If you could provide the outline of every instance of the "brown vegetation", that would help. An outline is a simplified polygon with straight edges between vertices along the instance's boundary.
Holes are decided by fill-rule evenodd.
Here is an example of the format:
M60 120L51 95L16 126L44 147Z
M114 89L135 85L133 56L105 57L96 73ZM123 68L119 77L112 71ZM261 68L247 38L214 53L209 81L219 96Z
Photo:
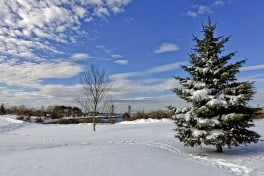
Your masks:
M256 114L255 112L253 119L263 119L264 117L264 108L259 108L256 110Z
M124 114L124 120L127 121L132 121L138 119L150 119L148 118L154 119L171 118L173 114L171 111L164 111L158 110L160 111L155 111L147 113L143 112L138 112L132 115L131 116L127 113Z
M64 105L60 106L49 106L46 110L43 105L41 108L42 109L28 108L23 105L19 106L15 106L8 108L5 109L7 115L8 114L14 114L18 116L17 119L29 122L43 123L45 118L55 119L59 119L63 117L74 117L83 115L81 109L77 107L65 106ZM33 119L31 118L34 117Z

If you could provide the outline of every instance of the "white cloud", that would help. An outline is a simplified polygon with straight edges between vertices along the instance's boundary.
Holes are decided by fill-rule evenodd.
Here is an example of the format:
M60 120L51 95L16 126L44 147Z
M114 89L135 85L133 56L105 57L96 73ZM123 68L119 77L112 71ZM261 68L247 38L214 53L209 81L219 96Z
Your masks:
M245 66L240 69L242 71L246 71L259 70L264 70L264 64L260 64L260 65L249 66Z
M173 70L180 68L180 66L185 64L185 62L175 62L177 63L173 63L164 65L157 66L150 69L144 72L147 73L151 74L154 73L158 73L165 72Z
M154 52L157 53L162 53L176 51L180 50L180 49L176 44L172 43L164 43L156 49L155 50Z
M1 8L0 17L0 43L1 47L0 51L0 55L9 55L13 57L19 57L33 59L39 55L39 51L60 53L52 43L67 43L76 41L75 38L80 34L86 34L81 29L81 20L89 21L97 17L103 18L112 14L113 13L120 13L129 2L129 0L76 0L72 1L62 0L47 0L43 1L33 0L6 0L4 1L0 1L0 10Z
M81 60L85 60L91 58L90 54L84 53L76 53L74 54L70 57L70 58L77 61Z
M75 99L80 91L80 86L76 85L72 86L60 85L42 85L37 89L30 91L27 90L29 89L20 89L20 90L8 88L3 90L4 93L2 94L3 98L5 101L1 103L7 104L9 106L20 105L24 105L32 107L40 107L43 105L47 107L47 106L52 105L78 105Z
M133 104L141 103L144 102L144 103L149 102L153 100L152 97L135 97L131 98L122 98L111 100L115 103L122 103L120 104L126 103L130 103L130 105Z
M168 64L156 66L141 72L136 72L120 73L111 75L111 78L116 79L126 79L132 77L137 77L137 76L153 74L158 73L165 72L173 70L180 68L180 65L183 65L187 63L185 62L177 62L169 64Z
M114 63L122 65L127 65L128 64L128 60L116 60L112 63Z
M187 11L187 15L193 17L194 18L198 16L197 12L196 12L189 10Z
M78 91L78 86L48 85L44 82L45 79L70 78L77 75L83 70L82 66L60 59L53 59L64 57L56 55L68 54L61 51L60 49L62 45L76 43L79 36L87 36L87 32L82 29L82 21L89 22L98 18L104 18L112 14L123 12L125 7L129 2L129 0L45 0L41 1L37 0L1 0L0 3L0 59L0 69L1 67L0 82L3 90L2 95L4 100L9 101L10 104L32 104L45 103L50 104L63 102L64 104L71 103L74 94ZM75 53L69 58L76 60L88 59L90 55L86 53Z
M214 1L212 5L215 6L220 6L218 5L223 6L224 5L224 1L222 0L218 0Z
M0 76L0 83L3 83L9 85L14 85L20 87L26 87L37 88L41 86L42 86L41 81L42 79L51 78L69 78L74 76L78 74L83 70L82 66L74 64L69 62L51 63L47 62L38 64L39 63L26 62L21 63L23 64L9 63L0 63L1 71L2 69Z
M114 99L113 102L118 105L115 107L116 111L121 112L123 113L128 111L128 107L130 104L131 108L131 112L134 113L141 111L149 112L155 110L169 110L165 107L171 105L172 105L175 107L182 107L180 108L187 106L187 103L176 96L176 95L172 93L168 93L160 96L144 97L137 97L125 99Z
M175 79L171 78L169 79L161 79L155 82L150 84L145 82L145 80L137 80L136 82L128 79L112 79L113 81L112 93L110 93L114 96L120 96L132 94L143 93L151 93L169 91L177 86L178 86L178 82Z
M197 13L200 14L205 14L212 13L211 6L200 5L198 6L197 7Z
M106 47L102 45L98 45L96 48L100 49L104 49Z
M114 59L113 63L123 65L127 65L128 64L128 60L126 59L122 56L118 54L113 54L110 56Z
M158 73L174 70L179 68L181 64L184 64L184 62L177 62L179 63L174 63L165 65L157 66L141 72L132 72L115 74L110 76L113 81L113 90L112 94L116 96L126 95L132 93L130 92L137 93L158 92L168 91L178 85L178 82L173 79L174 78L166 79L144 79L142 80L140 79L136 81L132 81L131 77L136 78L134 77L139 77L143 75L147 76L146 75Z
M120 59L125 58L123 56L116 54L110 56L114 59Z
M202 4L193 6L191 9L187 10L186 15L189 16L193 17L194 18L198 16L199 15L201 15L213 13L214 8L221 6L223 6L225 4L223 0L215 0L215 1L208 5L206 5Z
M110 74L111 79L124 79L132 77L138 76L142 73L138 72L130 72L126 73L119 73L111 75Z
M134 20L133 18L128 18L124 20L126 21L125 22L129 23L127 24L131 24L135 21Z

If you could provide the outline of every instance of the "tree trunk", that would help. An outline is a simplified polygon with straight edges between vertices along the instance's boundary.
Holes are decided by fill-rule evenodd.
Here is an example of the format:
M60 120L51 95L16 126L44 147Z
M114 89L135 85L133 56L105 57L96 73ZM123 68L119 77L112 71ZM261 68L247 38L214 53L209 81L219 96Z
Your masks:
M220 144L216 144L216 152L221 153L223 153L222 145Z
M97 108L97 104L96 101L94 106L96 107L94 107L93 118L93 131L96 131L96 127L95 129L96 123L96 119L95 115L96 117Z
M95 126L96 126L95 119L95 113L93 116L93 131L96 131Z

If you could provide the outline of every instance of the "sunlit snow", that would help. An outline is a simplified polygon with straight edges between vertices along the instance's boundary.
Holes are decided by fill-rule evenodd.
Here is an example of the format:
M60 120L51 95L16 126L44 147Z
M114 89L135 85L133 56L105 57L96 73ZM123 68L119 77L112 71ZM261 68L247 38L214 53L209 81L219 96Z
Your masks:
M0 116L0 175L7 176L48 176L52 175L61 176L85 176L89 175L96 176L140 176L183 175L224 176L222 175L260 176L264 175L264 145L262 137L259 143L235 148L229 150L225 148L225 153L221 154L214 153L214 148L206 146L197 148L184 147L174 136L175 124L170 120L155 120L151 119L113 124L98 124L96 133L92 131L92 125L88 124L60 125L47 125L27 123L16 120L14 120L16 116ZM264 121L255 121L256 125L255 130L264 136ZM217 135L221 131L212 131L212 135Z

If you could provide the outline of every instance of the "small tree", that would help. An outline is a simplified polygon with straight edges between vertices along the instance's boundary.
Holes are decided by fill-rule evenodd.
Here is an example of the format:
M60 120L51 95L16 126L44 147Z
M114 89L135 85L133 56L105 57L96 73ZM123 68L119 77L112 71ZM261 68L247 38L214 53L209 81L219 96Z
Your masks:
M3 103L0 107L0 115L5 115L6 113L6 109Z
M249 127L253 126L252 121L253 110L245 105L251 99L254 93L252 82L241 82L237 81L236 76L245 60L239 61L235 63L229 63L230 59L236 54L233 52L225 55L221 55L223 50L224 45L230 38L218 37L214 36L215 25L212 25L209 18L209 22L207 26L203 26L203 38L201 39L194 37L195 47L190 54L190 66L182 66L183 69L191 75L186 78L176 77L183 87L173 89L174 92L181 98L193 105L189 108L177 109L175 117L176 129L176 137L187 146L201 145L203 144L216 146L216 152L222 152L222 146L236 146L253 142L257 142L260 136L256 132L248 130Z
M82 106L87 110L92 108L93 120L93 131L95 131L96 120L95 117L99 109L99 104L103 102L103 101L110 89L112 84L111 81L108 76L105 72L104 68L103 70L99 65L94 65L92 64L87 71L81 73L80 76L80 81L82 88L82 93L83 97L81 98L82 97L77 98L77 100L80 104ZM87 107L90 106L91 108Z

